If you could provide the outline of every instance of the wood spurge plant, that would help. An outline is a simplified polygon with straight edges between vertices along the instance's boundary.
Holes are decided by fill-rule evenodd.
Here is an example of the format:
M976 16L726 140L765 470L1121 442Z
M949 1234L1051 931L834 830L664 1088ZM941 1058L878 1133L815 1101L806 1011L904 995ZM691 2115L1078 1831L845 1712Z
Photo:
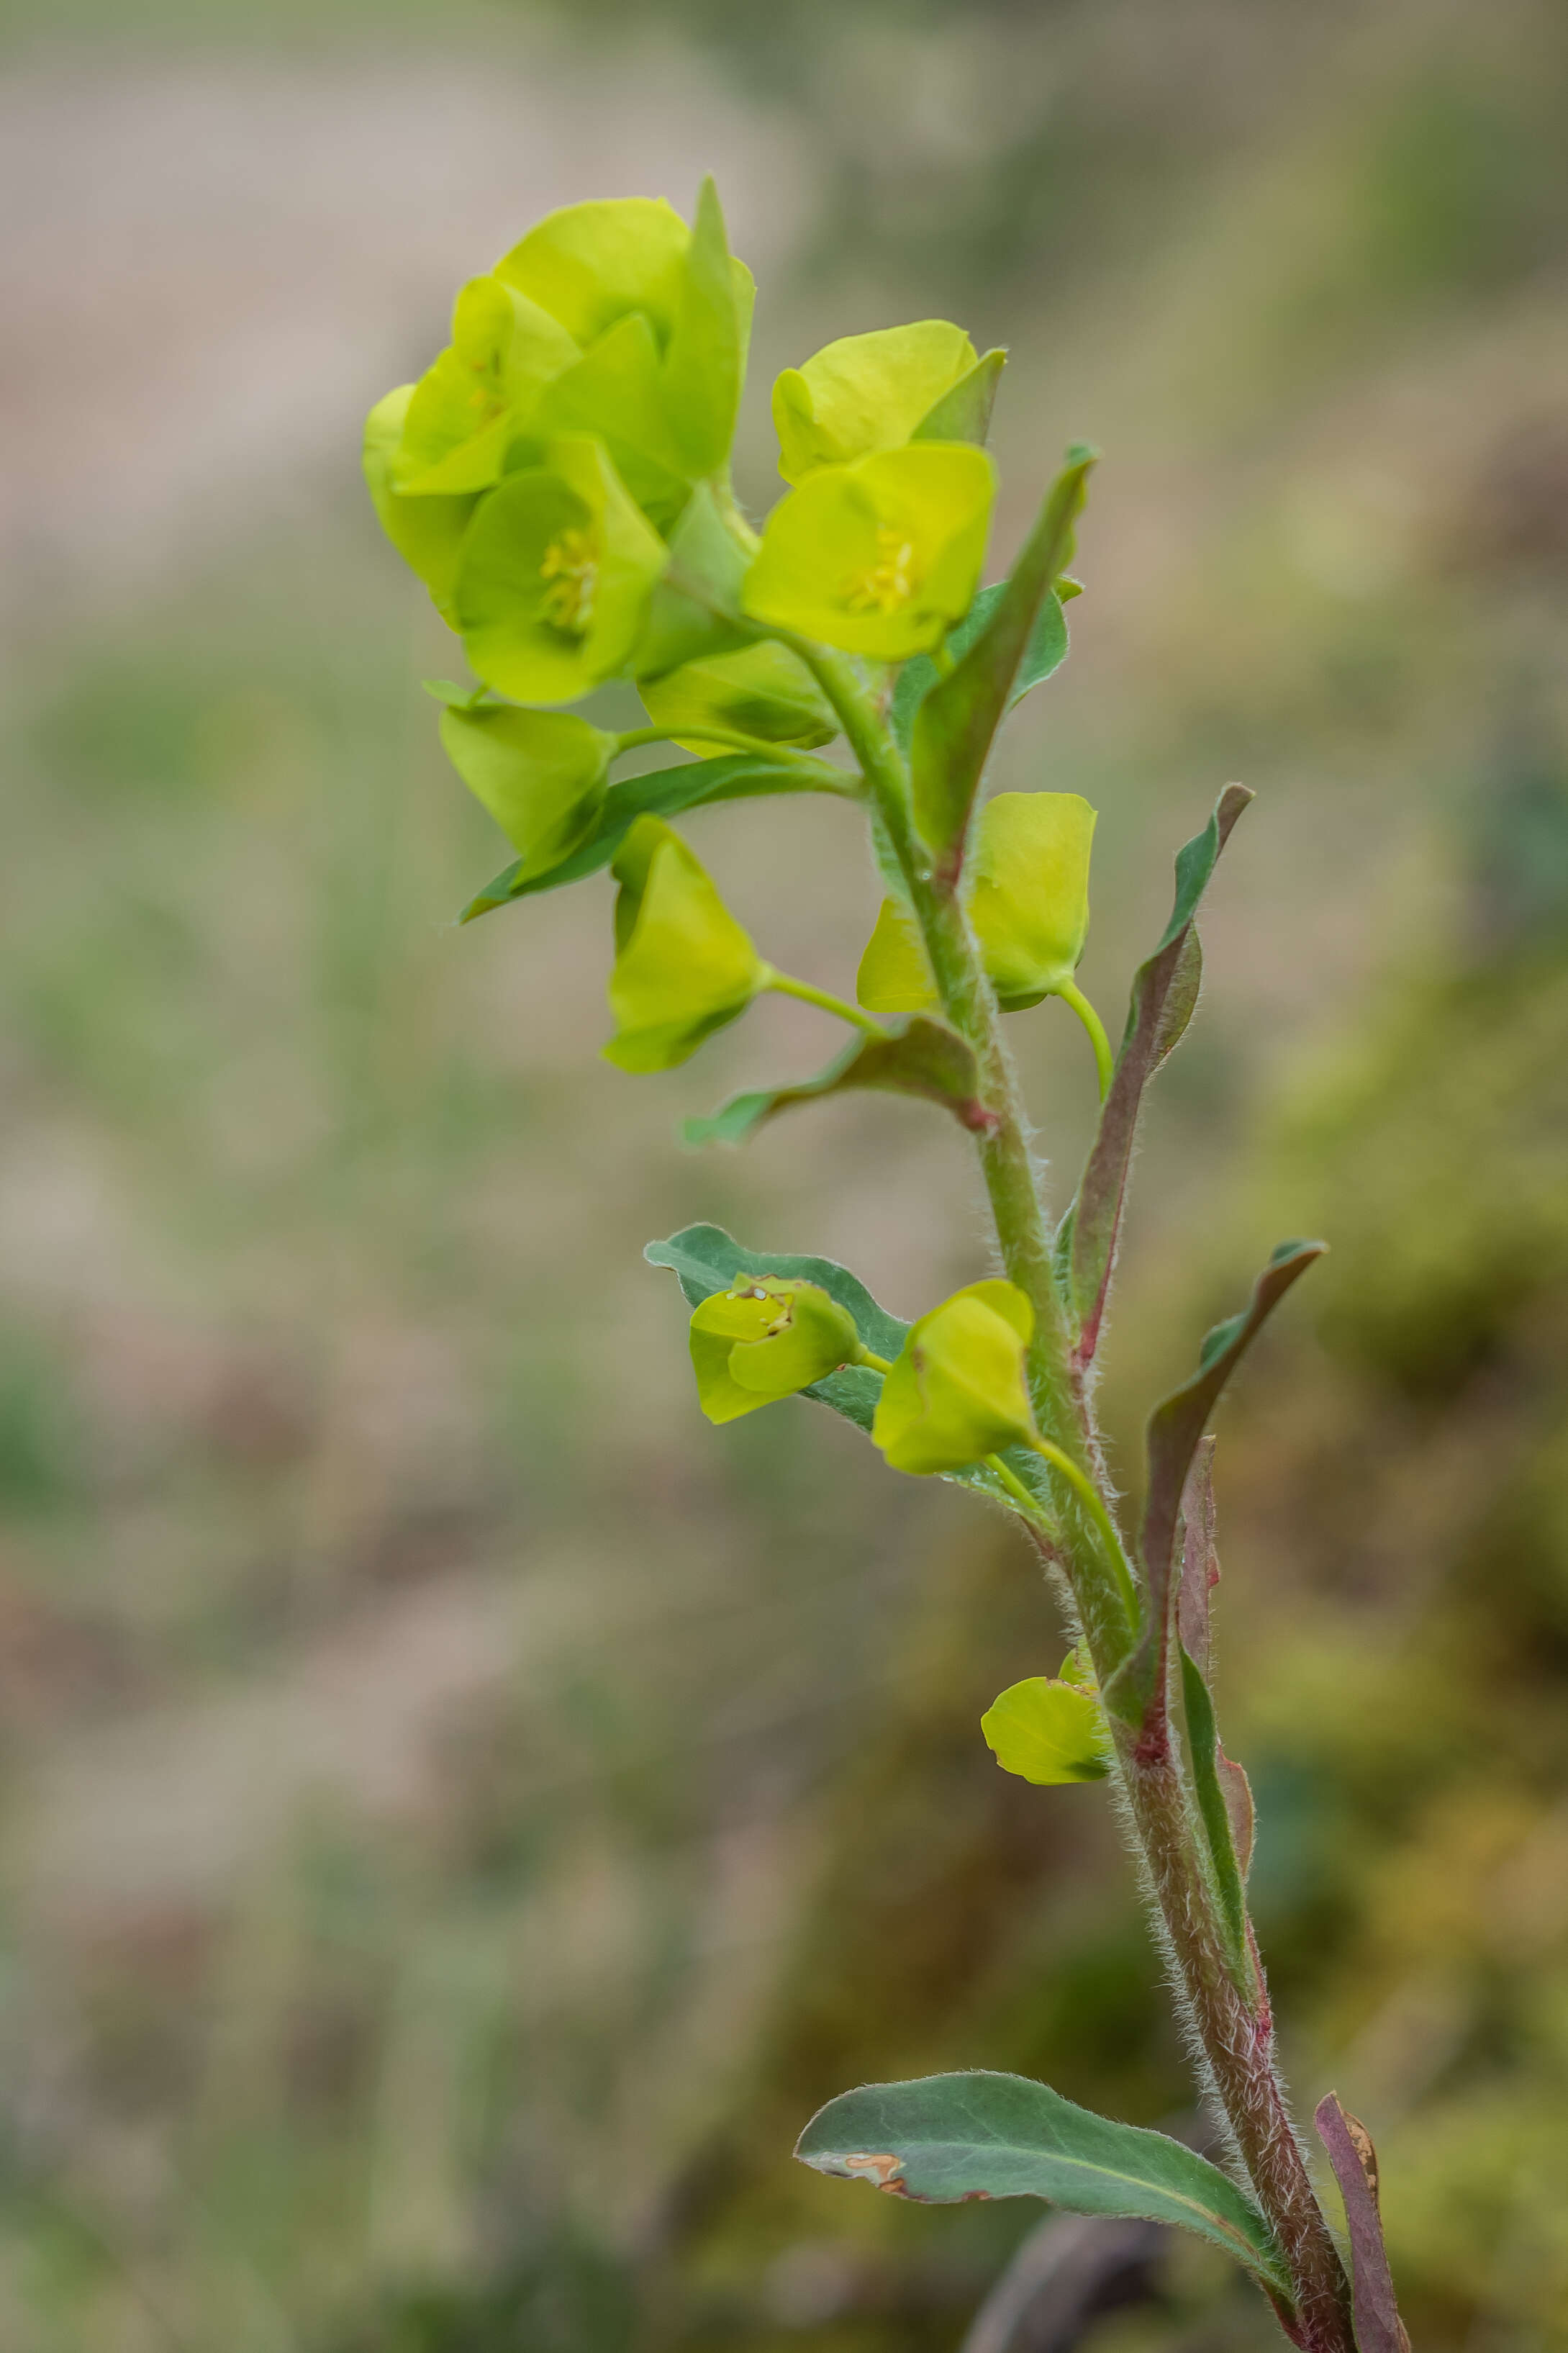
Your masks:
M847 2091L807 2123L795 2153L810 2167L925 2201L1028 2195L1081 2213L1148 2217L1197 2232L1251 2273L1292 2342L1312 2353L1397 2353L1405 2343L1383 2250L1370 2142L1331 2094L1316 2120L1346 2209L1348 2254L1324 2216L1275 2061L1273 2013L1246 1901L1253 1814L1246 1775L1221 1745L1211 1689L1209 1614L1216 1567L1209 1416L1254 1334L1321 1250L1308 1240L1278 1248L1242 1312L1207 1335L1194 1376L1152 1413L1142 1526L1125 1526L1094 1418L1093 1384L1144 1087L1188 1026L1199 988L1198 906L1249 794L1232 785L1177 857L1171 921L1136 975L1117 1050L1074 979L1087 938L1093 809L1068 792L983 793L986 761L1009 711L1063 661L1072 553L1095 452L1072 446L1005 580L982 585L996 472L984 443L1004 358L940 321L845 338L778 378L773 402L786 491L756 533L736 502L729 470L753 295L709 183L690 227L662 201L588 202L552 214L457 298L450 348L371 412L363 463L380 522L458 637L477 685L433 684L447 752L517 853L465 910L468 919L608 869L616 885L607 1058L630 1072L671 1069L769 990L806 1000L852 1033L816 1078L744 1093L686 1128L689 1143L741 1142L788 1108L851 1088L896 1091L941 1107L973 1139L1001 1268L903 1324L833 1261L752 1250L702 1224L647 1248L685 1294L698 1404L717 1423L803 1395L853 1421L897 1472L957 1482L1014 1518L1049 1571L1073 1641L1060 1675L1015 1683L978 1726L1004 1768L1038 1785L1107 1780L1127 1820L1176 2005L1221 2137L1218 2165L1165 2135L1093 2116L1037 2082L981 2071ZM850 1002L773 966L736 920L674 821L709 803L805 791L838 795L863 809L885 894ZM1042 1195L1002 1016L1061 998L1088 1032L1102 1103L1076 1195L1054 1219ZM563 708L612 680L635 681L648 723L616 733ZM668 743L694 755L682 764L616 775L626 755Z

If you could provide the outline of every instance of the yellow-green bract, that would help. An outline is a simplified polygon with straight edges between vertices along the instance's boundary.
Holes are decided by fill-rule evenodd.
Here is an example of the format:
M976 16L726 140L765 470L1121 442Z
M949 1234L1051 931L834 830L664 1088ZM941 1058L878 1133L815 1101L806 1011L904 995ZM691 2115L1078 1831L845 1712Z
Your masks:
M616 957L607 993L617 1033L603 1050L606 1058L629 1071L650 1071L670 1068L687 1060L709 1035L742 1013L770 979L770 968L757 955L748 935L728 913L714 885L692 852L671 828L649 815L633 824L610 870L621 886L615 913Z
M616 738L572 714L484 703L447 707L439 719L442 742L459 775L508 835L520 853L519 882L552 871L593 831L604 804L609 762L616 747Z
M1027 1008L1068 983L1083 953L1089 926L1089 870L1096 812L1080 796L1070 794L998 794L982 809L968 865L969 912L985 966L1004 1011ZM857 994L863 1007L877 1012L928 1010L938 1001L911 916L899 901L885 901L858 971Z
M978 354L966 332L947 322L926 321L842 339L823 348L800 368L783 371L773 387L773 413L781 449L779 472L795 484L821 466L844 463L910 442L932 410L978 365Z
M986 452L965 442L922 442L814 471L772 512L743 590L743 605L753 618L853 653L895 662L936 646L971 605L978 585L994 491L994 469Z
M1034 1330L1034 1313L1026 1293L1008 1282L994 1278L967 1287L915 1322L884 1383L870 1435L891 1467L922 1476L963 1469L1005 1445L1032 1442L1036 1430L1024 1377L1024 1354Z
M454 627L451 596L463 535L478 503L477 494L402 497L392 489L391 470L416 388L412 384L393 389L369 412L364 430L362 465L375 512L390 542L425 585L442 617Z
M711 1295L694 1310L689 1327L690 1352L701 1409L714 1424L728 1422L780 1398L795 1394L863 1352L853 1318L819 1286L802 1281L762 1277Z
M453 590L453 607L468 659L476 674L500 691L542 704L572 701L620 670L643 625L654 586L666 567L668 552L625 489L602 442L587 436L567 436L551 444L547 465L509 477L484 499L463 539Z
M802 748L815 748L831 741L838 732L837 719L804 663L786 648L767 640L732 652L714 655L686 665L656 681L644 681L639 690L649 717L686 747L703 754L712 748L700 731L713 728Z
M1002 1693L982 1717L981 1729L1001 1768L1039 1786L1093 1781L1104 1778L1108 1770L1100 1709L1092 1690L1064 1678L1032 1677L1017 1683Z

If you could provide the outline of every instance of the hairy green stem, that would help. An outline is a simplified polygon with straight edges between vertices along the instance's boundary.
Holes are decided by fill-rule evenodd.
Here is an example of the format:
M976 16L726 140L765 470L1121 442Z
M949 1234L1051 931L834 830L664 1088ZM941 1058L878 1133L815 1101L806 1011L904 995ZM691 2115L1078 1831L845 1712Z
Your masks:
M1036 1327L1029 1360L1030 1389L1062 1505L1062 1531L1047 1546L1064 1564L1102 1687L1129 1648L1136 1620L1126 1612L1131 1580L1105 1488L1100 1449L1085 1390L1071 1378L1071 1330L1053 1268L1050 1229L1036 1185L1016 1079L1000 1035L999 1013L953 881L941 885L914 830L907 767L852 663L820 648L796 643L839 715L902 871L945 1013L975 1052L994 1132L976 1140L1005 1267L1035 1307ZM1202 2052L1200 2073L1225 2117L1237 2158L1285 2252L1295 2292L1295 2310L1279 2317L1301 2353L1355 2353L1344 2267L1311 2186L1274 2059L1272 2019L1260 1963L1250 1989L1237 1986L1166 1703L1158 1712L1155 1737L1112 1719L1117 1773L1167 1950L1178 2004ZM1096 1018L1091 1029L1103 1085L1110 1050ZM1069 1000L1081 1020L1091 1010L1075 991ZM1047 1543L1036 1513L1029 1514L1037 1542Z

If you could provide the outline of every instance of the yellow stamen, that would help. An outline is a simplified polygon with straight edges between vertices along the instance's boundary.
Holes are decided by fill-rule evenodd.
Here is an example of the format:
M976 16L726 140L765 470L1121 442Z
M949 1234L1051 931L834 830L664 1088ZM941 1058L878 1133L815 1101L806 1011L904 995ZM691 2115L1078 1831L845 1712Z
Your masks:
M543 601L543 616L557 628L580 635L586 630L591 620L596 588L598 565L596 547L591 533L583 529L565 529L549 547L540 566L541 576L552 585Z
M874 566L850 582L845 596L849 610L891 613L910 600L916 588L914 544L893 527L879 527L876 536L879 560Z

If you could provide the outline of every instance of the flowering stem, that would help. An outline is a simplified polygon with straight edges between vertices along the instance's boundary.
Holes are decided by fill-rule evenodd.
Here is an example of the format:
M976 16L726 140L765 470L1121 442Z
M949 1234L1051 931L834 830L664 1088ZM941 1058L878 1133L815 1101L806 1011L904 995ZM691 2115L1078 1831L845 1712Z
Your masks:
M1057 992L1077 1016L1089 1036L1095 1054L1100 1100L1105 1101L1114 1071L1114 1057L1104 1027L1093 1007L1073 981L1069 979Z
M1070 1377L1071 1336L1067 1304L1055 1282L1049 1226L1037 1187L1016 1080L1000 1034L999 1012L958 894L957 877L939 879L914 828L907 765L852 662L820 647L792 639L837 710L900 867L945 1013L975 1051L994 1132L976 1140L1005 1267L1033 1304L1036 1325L1028 1363L1030 1390L1063 1520L1049 1552L1063 1564L1102 1691L1129 1650L1141 1612L1137 1588L1116 1528L1088 1396ZM1165 1692L1139 1727L1110 1715L1115 1766L1143 1862L1146 1889L1163 1926L1177 2006L1200 2047L1199 2077L1223 2113L1237 2156L1286 2256L1293 2285L1292 2307L1279 2316L1300 2353L1356 2353L1344 2271L1306 2168L1273 2056L1273 2024L1260 1965L1250 1988L1237 1987ZM1100 1024L1074 987L1068 999L1093 1039L1104 1085L1110 1054ZM1028 1514L1037 1542L1043 1534L1036 1509Z
M879 1038L887 1035L884 1026L859 1008L831 993L769 967L769 976L763 985L766 989L795 997L827 1011L869 1034Z

